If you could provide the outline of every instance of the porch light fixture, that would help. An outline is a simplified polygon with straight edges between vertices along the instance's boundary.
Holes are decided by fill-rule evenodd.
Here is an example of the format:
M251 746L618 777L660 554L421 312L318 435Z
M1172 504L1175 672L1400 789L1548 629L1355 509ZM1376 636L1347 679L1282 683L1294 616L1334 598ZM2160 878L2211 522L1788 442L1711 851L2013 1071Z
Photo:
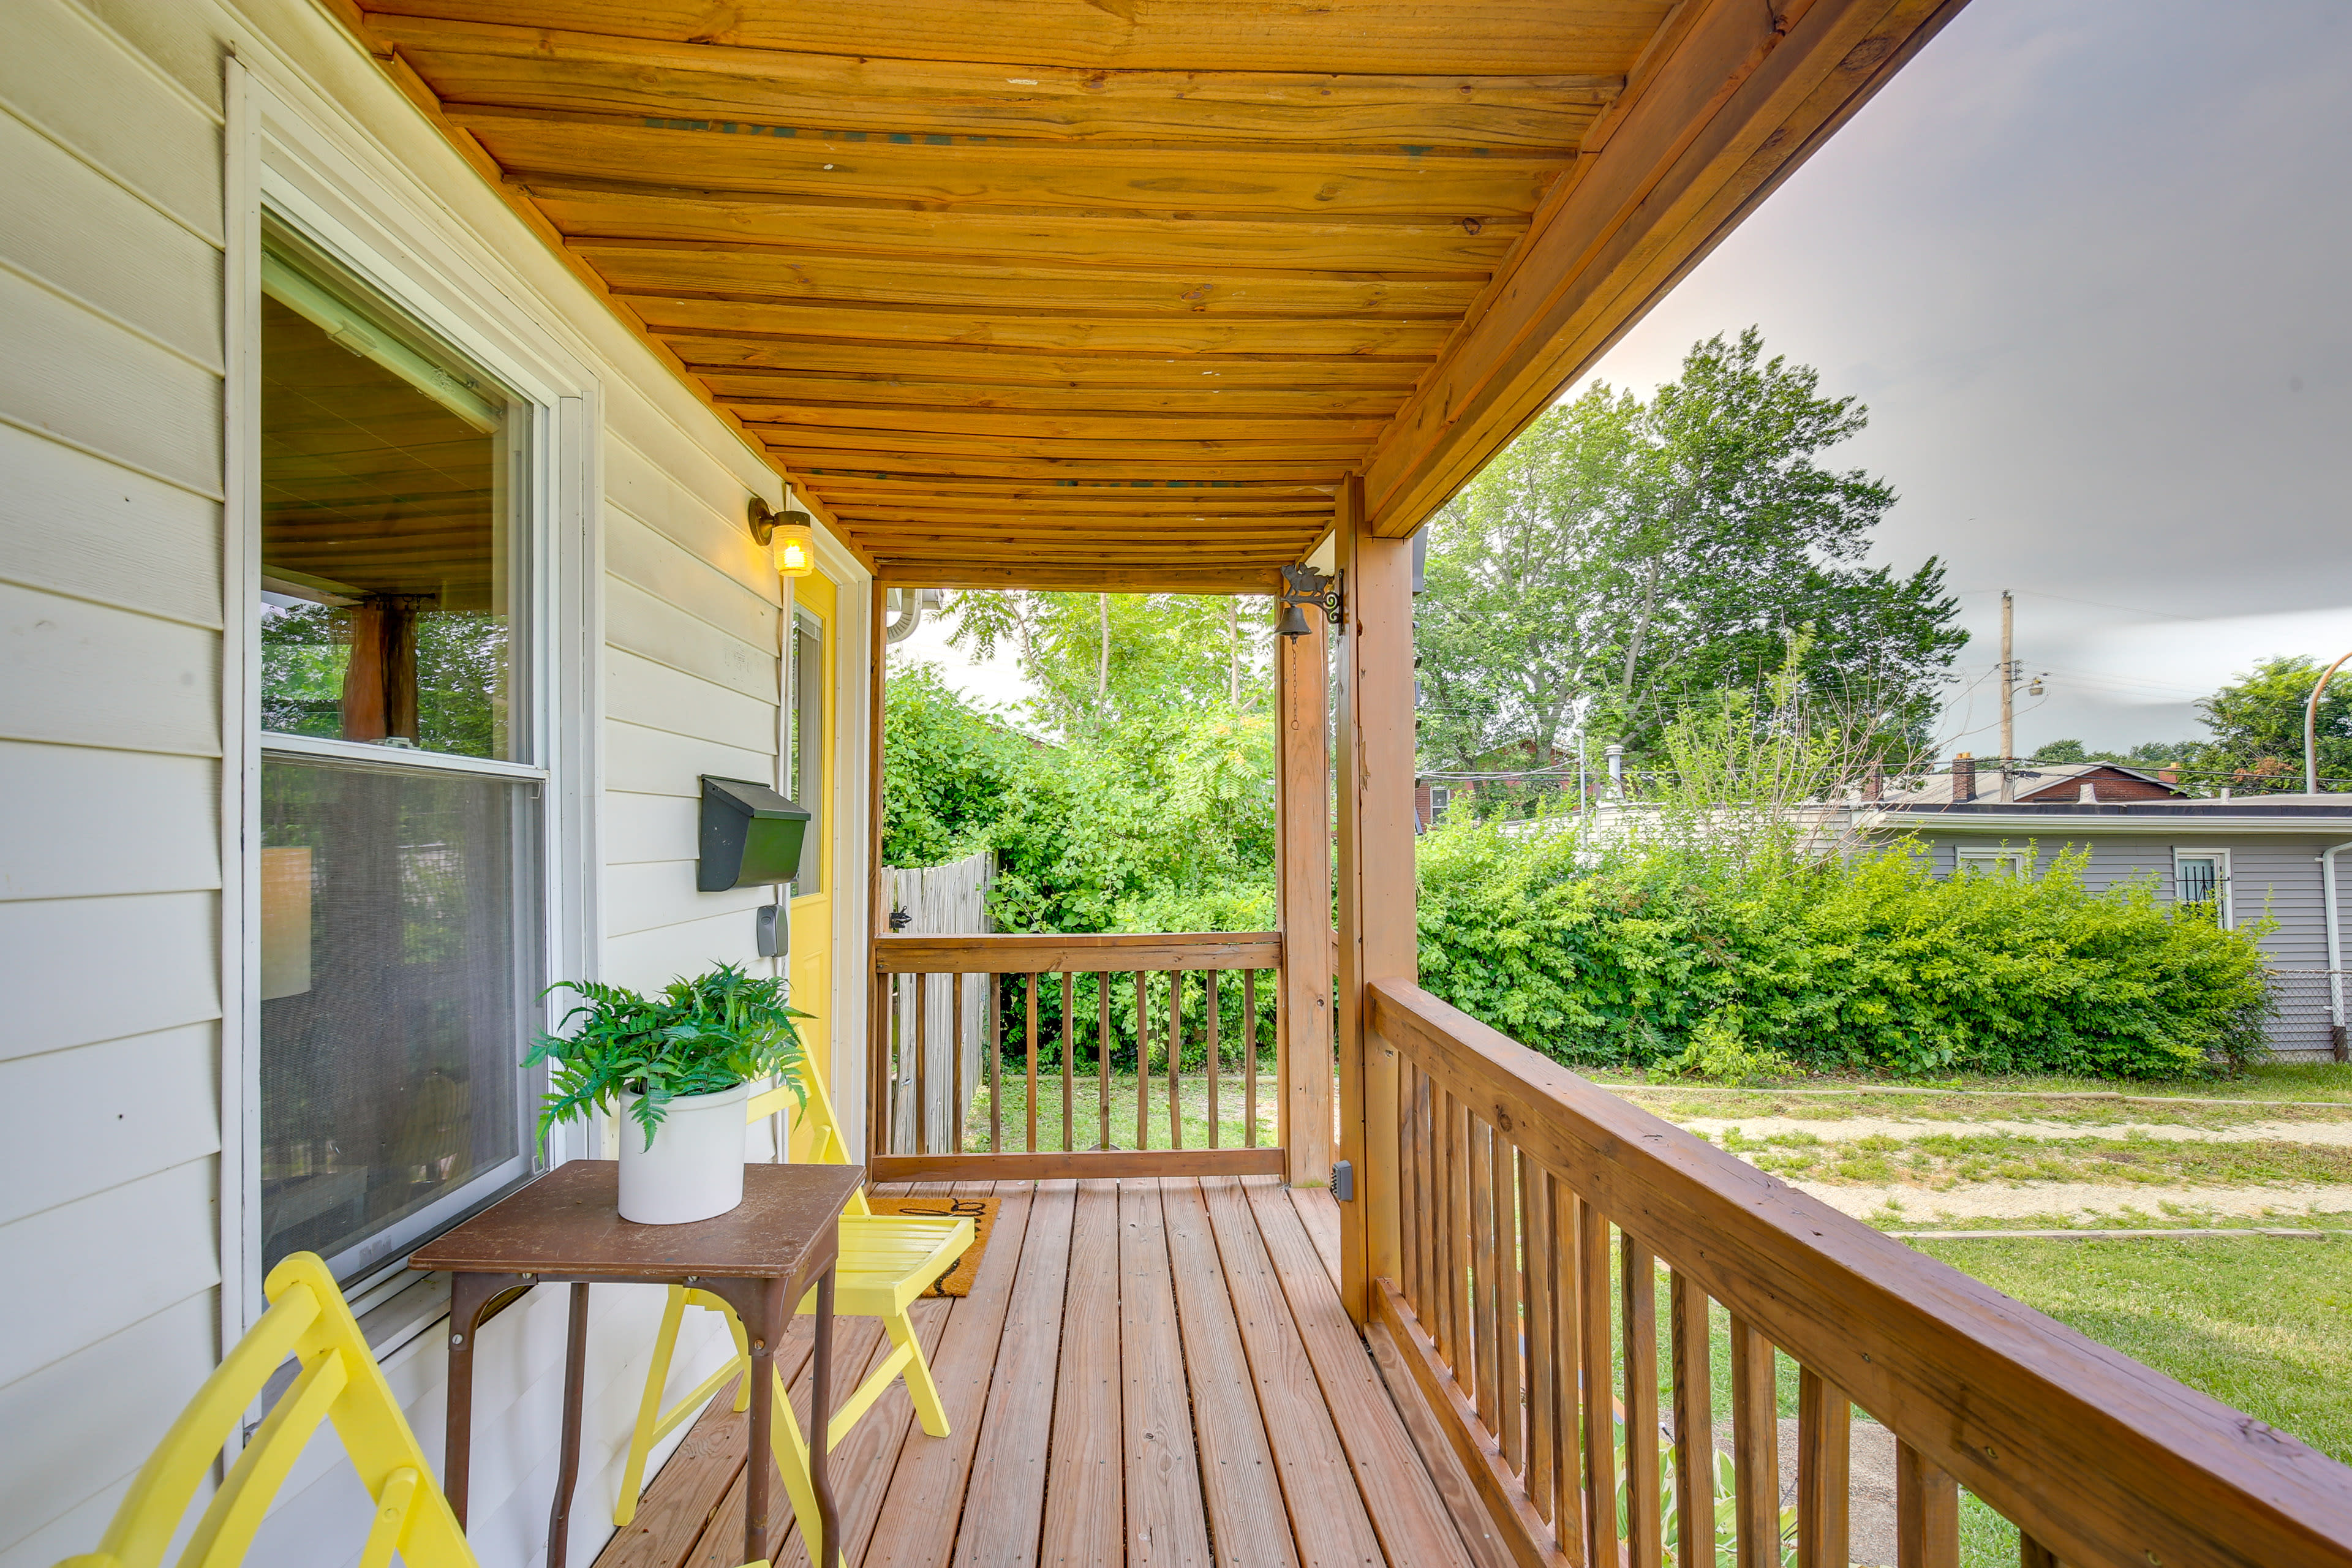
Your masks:
M791 579L811 575L814 570L814 521L805 512L791 509L778 515L761 497L753 496L748 506L748 523L755 542L773 550L779 574Z
M1274 631L1278 637L1294 637L1307 635L1311 629L1303 611L1308 605L1319 605L1328 616L1337 617L1341 605L1339 575L1324 574L1304 564L1281 567L1285 585L1279 595L1281 613Z

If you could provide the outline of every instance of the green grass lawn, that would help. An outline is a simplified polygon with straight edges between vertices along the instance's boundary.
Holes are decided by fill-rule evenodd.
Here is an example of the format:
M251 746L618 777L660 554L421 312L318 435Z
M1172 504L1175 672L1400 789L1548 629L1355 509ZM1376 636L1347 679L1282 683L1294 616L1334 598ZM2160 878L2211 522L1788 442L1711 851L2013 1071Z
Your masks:
M1922 1241L1914 1245L2094 1339L2252 1415L2344 1462L2352 1462L2352 1241L2217 1238L2201 1240L2033 1241ZM2017 1562L2017 1531L1979 1500L1968 1497L1962 1509L1963 1557L1969 1568L1993 1568Z
M1937 1132L1900 1139L1884 1134L1833 1142L1800 1131L1748 1138L1735 1128L1722 1131L1719 1146L1769 1173L1794 1180L1877 1184L1900 1182L1945 1192L1965 1183L2082 1182L2165 1186L2352 1183L2352 1148L2263 1141L2209 1142L2158 1140L2143 1135L2120 1138L2044 1138L2002 1131Z
M1231 1060L1220 1072L1218 1110L1220 1147L1245 1146L1245 1078L1240 1062ZM1204 1072L1180 1077L1178 1100L1183 1149L1210 1148L1208 1084ZM1114 1072L1110 1079L1110 1147L1130 1150L1142 1146L1137 1140L1137 1083L1134 1074ZM1026 1141L1026 1069L1006 1063L1003 1073L1002 1149L1021 1150ZM1063 1089L1058 1066L1040 1064L1037 1099L1039 1149L1062 1149ZM1100 1104L1098 1082L1089 1071L1076 1075L1072 1109L1076 1148L1098 1148ZM1270 1147L1276 1143L1279 1089L1271 1052L1261 1057L1258 1078L1259 1144ZM1153 1075L1148 1092L1149 1148L1171 1148L1165 1072ZM985 1152L989 1148L990 1089L984 1079L967 1110L965 1151Z

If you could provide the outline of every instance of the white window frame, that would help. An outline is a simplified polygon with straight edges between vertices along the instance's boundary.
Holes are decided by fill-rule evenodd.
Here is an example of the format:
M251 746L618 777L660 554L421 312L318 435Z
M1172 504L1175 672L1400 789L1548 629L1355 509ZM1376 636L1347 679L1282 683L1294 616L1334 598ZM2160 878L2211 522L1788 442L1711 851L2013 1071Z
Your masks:
M1999 847L1955 846L1954 873L1958 875L1975 869L1985 873L1997 867L2007 867L2010 874L2022 879L2032 879L2035 868L2036 854L2031 849L2002 846Z
M532 298L500 261L340 109L290 74L248 56L228 60L226 328L231 368L225 413L226 449L224 858L222 1321L226 1338L239 1337L262 1312L259 1131L259 854L263 733L259 726L259 276L263 210L389 299L500 382L529 411L530 447L517 527L530 568L514 609L529 638L512 724L522 763L404 753L400 763L530 783L538 800L539 986L556 977L595 978L601 949L593 870L601 673L601 552L596 451L600 401L593 372L520 301ZM269 752L384 762L382 749L360 743L271 734ZM363 1306L404 1283L405 1249L373 1264L347 1289ZM593 1152L588 1130L567 1129L550 1143L548 1162ZM526 1143L525 1172L541 1159Z
M2176 905L2179 904L2180 866L2183 860L2209 859L2216 863L2215 898L2217 924L2223 930L2234 929L2231 852L2228 848L2179 846L2172 850L2173 884L2172 892Z

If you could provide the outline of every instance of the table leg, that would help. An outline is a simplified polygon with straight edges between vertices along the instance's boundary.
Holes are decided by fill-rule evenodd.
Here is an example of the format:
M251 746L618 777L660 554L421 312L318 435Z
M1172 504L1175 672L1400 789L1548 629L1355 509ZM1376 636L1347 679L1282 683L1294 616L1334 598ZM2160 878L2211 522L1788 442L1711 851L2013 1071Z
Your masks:
M457 1273L452 1275L443 1490L461 1530L466 1523L468 1496L474 1349L480 1327L499 1307L531 1288L529 1276Z
M782 1280L762 1282L765 1287L749 1297L726 1292L735 1301L751 1346L749 1450L746 1469L745 1542L743 1562L749 1563L765 1559L775 1466L772 1427L774 1404L781 1392L775 1388L773 1367L775 1342L782 1316L779 1309Z
M583 1281L571 1286L560 1468L550 1516L547 1568L566 1568L568 1558L568 1518L578 1474L584 1398L584 1374L590 1286Z
M838 1514L830 1478L829 1440L835 1270L829 1266L818 1280L816 1290L811 1416L809 1430L812 1482L820 1522L819 1543L824 1554L810 1553L812 1568L828 1568L840 1555Z

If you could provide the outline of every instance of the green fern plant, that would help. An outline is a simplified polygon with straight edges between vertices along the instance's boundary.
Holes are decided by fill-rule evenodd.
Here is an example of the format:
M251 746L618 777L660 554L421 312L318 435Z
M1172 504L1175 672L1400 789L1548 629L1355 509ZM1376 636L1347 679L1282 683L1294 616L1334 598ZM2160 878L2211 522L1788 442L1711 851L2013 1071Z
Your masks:
M672 1099L719 1092L753 1080L775 1077L805 1106L804 1052L794 1020L810 1016L787 1005L783 978L750 975L730 963L690 979L680 977L650 999L626 987L587 982L559 982L541 995L570 989L583 999L560 1019L557 1033L538 1032L524 1065L550 1064L550 1086L538 1121L541 1149L553 1125L584 1120L594 1110L610 1110L624 1093L636 1097L629 1110L644 1131L647 1150Z

